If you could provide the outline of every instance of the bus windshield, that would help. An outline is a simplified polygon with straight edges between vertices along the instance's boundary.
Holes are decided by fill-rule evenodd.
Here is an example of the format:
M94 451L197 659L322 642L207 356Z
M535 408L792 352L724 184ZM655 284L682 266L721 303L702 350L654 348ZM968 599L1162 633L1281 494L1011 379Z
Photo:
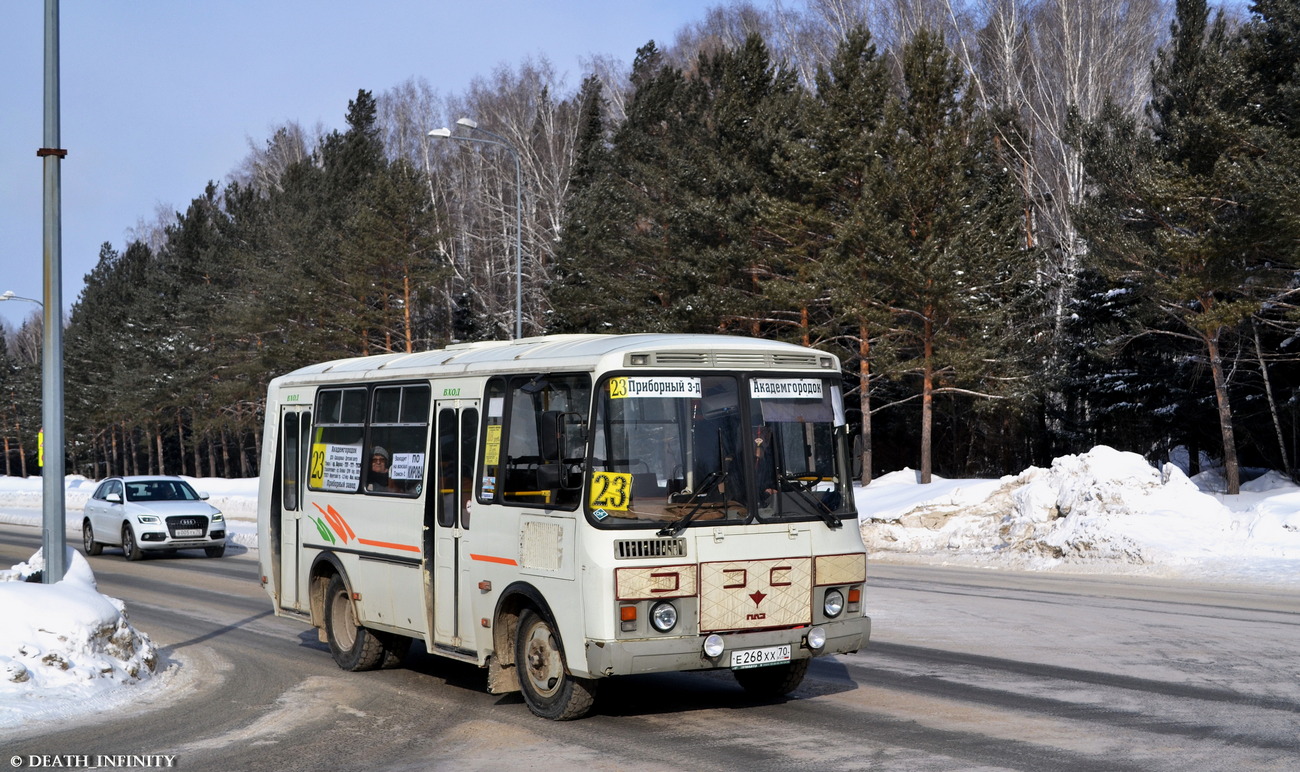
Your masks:
M844 452L844 411L837 382L827 378L713 375L607 377L598 389L586 507L591 520L603 527L656 527L671 535L692 524L722 525L748 522L822 518L835 527L852 506L847 496L847 467Z

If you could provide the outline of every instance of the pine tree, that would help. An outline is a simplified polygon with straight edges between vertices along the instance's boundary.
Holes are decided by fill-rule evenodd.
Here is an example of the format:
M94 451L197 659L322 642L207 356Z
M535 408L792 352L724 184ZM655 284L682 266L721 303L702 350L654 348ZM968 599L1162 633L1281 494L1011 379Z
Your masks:
M1232 345L1250 321L1284 293L1289 279L1274 255L1259 250L1261 232L1273 230L1261 216L1267 209L1257 192L1269 186L1259 155L1272 141L1246 120L1248 81L1241 49L1220 13L1211 23L1205 0L1178 0L1169 44L1160 53L1152 72L1153 92L1149 132L1111 108L1082 134L1085 165L1098 190L1079 217L1098 263L1113 282L1133 288L1165 321L1136 331L1174 336L1186 342L1189 352L1199 355L1209 372L1229 494L1239 492L1240 478L1229 377Z
M1022 369L1010 342L1024 343L1024 330L1017 330L1015 311L1025 295L1033 256L1025 246L1015 181L994 139L993 125L976 114L960 68L939 35L922 30L903 51L901 91L887 104L881 167L872 177L871 196L877 205L863 212L862 238L879 305L889 313L892 336L900 347L898 375L911 374L920 403L920 480L927 484L931 478L935 395L945 393L985 399L1003 397Z
M877 293L866 252L870 228L879 222L870 214L877 204L869 186L881 172L879 153L885 100L890 84L888 71L864 27L850 31L827 68L818 69L816 95L800 104L801 129L788 134L778 146L775 177L787 181L770 195L761 218L769 272L764 298L775 308L788 310L798 322L801 343L810 344L815 339L842 345L857 354L846 361L856 375L860 421L861 477L864 485L871 480L873 446L871 412L872 363L883 359L888 316L874 301Z
M754 232L763 195L777 183L770 162L781 130L793 122L794 81L770 62L764 42L753 37L740 48L700 56L691 75L662 64L653 43L639 50L631 80L637 89L628 104L627 119L612 135L608 155L587 144L596 173L577 179L560 250L561 283L553 292L558 330L711 332L739 327L751 332L756 323L752 309L760 256Z

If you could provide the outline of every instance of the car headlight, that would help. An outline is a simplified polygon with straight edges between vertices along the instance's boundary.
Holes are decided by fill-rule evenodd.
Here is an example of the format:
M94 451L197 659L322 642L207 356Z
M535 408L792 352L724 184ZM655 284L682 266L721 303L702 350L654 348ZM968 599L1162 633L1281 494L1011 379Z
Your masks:
M824 597L824 605L823 609L826 617L831 618L835 618L843 611L844 605L844 595L837 589L832 589L827 591Z
M224 522L224 515L220 512L215 512L211 517L211 522Z
M724 650L725 645L722 637L716 634L711 634L705 638L703 646L704 655L709 658L715 658L721 655Z
M652 627L659 632L664 633L671 631L675 626L678 620L678 613L674 605L668 602L658 602L651 610L650 615L650 619Z
M147 515L138 515L136 519L140 524L156 524L160 522L159 518L157 516Z

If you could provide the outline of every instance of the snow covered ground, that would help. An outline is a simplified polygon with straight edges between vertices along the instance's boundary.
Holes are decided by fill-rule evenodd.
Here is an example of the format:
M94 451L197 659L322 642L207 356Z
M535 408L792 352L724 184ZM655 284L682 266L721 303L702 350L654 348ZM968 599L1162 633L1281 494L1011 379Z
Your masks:
M1045 571L1133 573L1269 586L1291 592L1300 591L1300 487L1272 472L1250 481L1238 496L1221 495L1222 481L1210 473L1191 480L1174 464L1155 469L1140 456L1099 446L1088 453L1056 459L1049 469L1035 468L996 480L935 480L922 486L911 469L888 474L855 491L862 532L873 560ZM0 570L0 698L0 731L45 718L99 710L128 700L140 689L165 688L166 674L155 673L156 651L146 634L132 628L122 603L98 593L88 562L70 548L66 580L54 586L22 581L42 564L39 554L8 571ZM192 481L225 515L233 542L255 549L256 480L197 479ZM0 522L40 525L41 480L0 477ZM78 534L82 507L96 483L68 477L65 507L70 534Z

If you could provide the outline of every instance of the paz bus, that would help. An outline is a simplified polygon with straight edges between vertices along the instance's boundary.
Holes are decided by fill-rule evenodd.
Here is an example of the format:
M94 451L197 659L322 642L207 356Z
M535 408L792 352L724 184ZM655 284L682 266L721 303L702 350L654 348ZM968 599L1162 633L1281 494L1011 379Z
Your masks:
M821 351L778 342L720 335L550 335L324 362L277 377L269 384L258 510L260 575L276 614L313 625L341 669L359 671L400 664L412 640L419 639L430 653L485 667L489 693L521 692L531 712L561 721L587 714L601 679L624 674L729 669L745 691L769 699L796 689L813 657L857 651L868 643L871 619L863 613L866 555L856 520L838 359Z

